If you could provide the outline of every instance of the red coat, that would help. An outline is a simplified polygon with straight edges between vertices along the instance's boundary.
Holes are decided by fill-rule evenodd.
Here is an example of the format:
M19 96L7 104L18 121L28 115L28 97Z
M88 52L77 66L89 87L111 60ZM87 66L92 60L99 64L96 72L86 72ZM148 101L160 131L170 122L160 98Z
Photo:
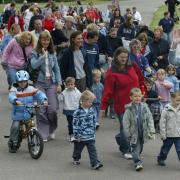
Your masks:
M9 20L8 21L8 32L9 32L11 27L15 22L15 16L10 16ZM20 26L21 31L23 32L24 30L24 18L21 16L19 16L19 23L18 23Z
M43 28L49 31L50 33L53 29L55 24L55 19L54 18L48 19L45 18L43 21Z
M105 110L108 107L110 99L112 98L114 101L114 108L116 113L121 114L119 113L124 113L126 104L130 103L130 99L129 97L130 91L131 89L137 87L142 89L140 90L143 90L145 86L144 82L144 78L142 73L137 64L133 64L133 66L129 66L127 70L127 73L119 72L117 71L116 67L111 67L107 72L105 81L104 90L102 98L101 106L101 110Z

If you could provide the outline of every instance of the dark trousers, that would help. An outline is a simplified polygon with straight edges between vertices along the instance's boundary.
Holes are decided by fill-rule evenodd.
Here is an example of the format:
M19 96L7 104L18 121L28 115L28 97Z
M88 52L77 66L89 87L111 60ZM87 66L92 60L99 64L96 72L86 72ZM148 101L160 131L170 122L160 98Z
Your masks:
M21 121L13 121L11 126L10 133L9 143L13 143L13 145L17 145L18 141L19 134L20 122Z
M158 160L166 160L168 154L173 144L175 145L175 148L178 156L179 162L180 160L180 137L170 138L171 137L167 138L167 139L163 141L163 144L161 148L160 153L158 156Z
M74 142L74 149L73 156L72 156L75 161L77 161L81 159L81 153L83 150L86 145L89 154L90 162L91 166L93 166L97 164L98 162L99 164L98 156L97 158L97 153L95 145L95 140L87 140L89 141Z
M72 135L73 133L73 115L66 115L66 116L68 123L68 129L69 135Z

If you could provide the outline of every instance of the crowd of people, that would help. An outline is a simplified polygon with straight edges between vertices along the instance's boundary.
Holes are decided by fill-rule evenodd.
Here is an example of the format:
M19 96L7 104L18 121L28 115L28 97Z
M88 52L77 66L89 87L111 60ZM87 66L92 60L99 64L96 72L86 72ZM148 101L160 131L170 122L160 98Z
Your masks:
M9 99L13 106L12 118L13 122L10 133L9 146L9 151L13 153L17 152L19 121L24 120L22 114L25 110L17 106L26 103L33 103L33 97L45 105L39 108L37 116L37 127L45 142L55 139L55 133L58 126L58 112L59 106L63 105L63 114L67 117L69 140L74 143L73 161L74 165L79 165L83 148L87 146L90 158L90 163L93 169L99 169L104 166L98 159L95 143L95 133L100 127L99 116L108 116L113 119L118 115L120 132L116 136L116 140L124 157L128 159L133 159L136 171L144 169L140 155L146 140L155 138L155 133L160 133L163 140L163 145L157 160L159 165L164 166L167 155L173 143L174 143L180 161L180 92L179 88L180 70L180 59L176 54L177 47L180 42L180 30L173 30L174 18L172 11L164 12L164 17L159 21L159 25L152 31L143 22L143 18L137 7L127 8L125 14L121 14L121 6L115 3L107 6L106 11L101 11L90 2L85 8L81 5L81 1L77 1L77 5L66 7L63 3L59 4L49 0L46 6L42 8L37 3L29 4L25 0L20 10L16 9L16 3L12 2L5 7L4 12L1 16L1 29L2 35L0 47L1 64L6 73L9 92ZM28 84L29 79L33 84L34 88Z

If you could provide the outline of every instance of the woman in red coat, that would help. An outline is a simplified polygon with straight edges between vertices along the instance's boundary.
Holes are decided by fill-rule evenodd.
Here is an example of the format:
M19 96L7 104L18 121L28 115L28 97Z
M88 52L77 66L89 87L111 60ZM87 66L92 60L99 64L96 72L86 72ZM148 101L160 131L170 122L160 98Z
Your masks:
M24 19L20 12L21 11L16 11L14 16L10 16L10 17L8 21L8 33L11 28L11 27L15 22L15 24L19 24L20 26L21 32L25 31L24 30Z
M104 90L102 98L101 109L102 113L104 113L109 104L109 100L112 98L114 101L114 109L118 116L120 124L120 139L121 137L120 149L126 158L131 158L130 149L123 132L122 120L125 109L125 105L129 103L130 103L129 94L131 89L136 87L141 89L144 95L145 84L144 86L144 78L142 73L137 64L133 63L132 61L128 60L128 50L122 47L120 47L115 51L114 58L114 63L110 69L108 71L106 75L105 81Z

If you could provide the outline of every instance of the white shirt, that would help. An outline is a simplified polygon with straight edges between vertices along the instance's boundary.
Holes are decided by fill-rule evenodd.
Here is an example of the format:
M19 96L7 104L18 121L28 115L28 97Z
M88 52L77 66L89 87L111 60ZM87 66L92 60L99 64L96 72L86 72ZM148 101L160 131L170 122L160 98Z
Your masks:
M141 22L142 20L142 18L140 12L136 11L133 15L133 19L136 21Z
M63 100L63 105L64 105L63 109L66 110L75 110L79 107L79 103L81 95L81 93L76 87L72 90L70 90L66 88L65 89L60 95L62 100Z

